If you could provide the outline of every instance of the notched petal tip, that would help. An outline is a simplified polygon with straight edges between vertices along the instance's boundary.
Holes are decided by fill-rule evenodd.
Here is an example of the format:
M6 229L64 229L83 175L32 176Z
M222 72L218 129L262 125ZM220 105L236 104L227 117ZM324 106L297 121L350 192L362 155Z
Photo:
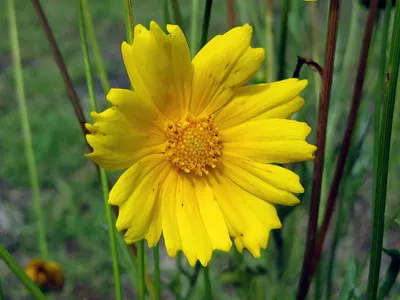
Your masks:
M150 24L150 30L149 30L151 33L157 35L155 36L165 37L166 35L164 31L159 25L159 24L154 21L151 21Z
M251 35L253 32L253 27L248 23L246 23L241 26L236 27L236 28L240 28L244 30L249 32Z
M135 26L134 29L134 36L141 34L148 31L146 27L141 24L139 24Z
M133 52L132 51L132 45L124 41L124 42L121 43L121 48L122 58L125 63L127 62L129 57L131 57Z
M172 33L171 34L176 32L177 31L181 31L181 29L178 25L172 24L167 24L166 26L168 33Z
M94 125L90 123L85 123L85 127L89 132L90 134L94 134L93 133L95 129ZM87 136L86 134L85 137Z
M90 116L93 120L97 121L99 119L100 115L99 113L92 111L94 112L90 112Z

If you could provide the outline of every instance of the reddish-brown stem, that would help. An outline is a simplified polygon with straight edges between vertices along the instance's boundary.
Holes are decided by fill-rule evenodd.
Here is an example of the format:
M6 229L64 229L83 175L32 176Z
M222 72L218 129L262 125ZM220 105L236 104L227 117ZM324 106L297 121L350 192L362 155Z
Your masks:
M68 95L77 117L82 131L85 136L88 132L85 127L85 123L86 123L83 111L80 105L78 97L75 89L73 85L70 77L65 63L54 36L46 16L39 1L40 0L32 0L33 5L39 18L40 23L43 29L58 67L66 87Z
M73 85L63 58L56 41L50 25L41 5L39 0L32 0L33 5L39 18L40 23L45 33L47 39L49 43L53 54L67 90L68 95L77 117L84 136L88 133L87 129L85 127L86 120L75 89ZM135 244L131 244L130 247L133 254L136 258L137 253ZM113 210L116 216L118 216L118 207L113 207ZM97 164L95 164L97 170L99 171L99 168ZM92 148L87 144L90 149Z
M353 96L344 137L343 136L342 147L340 151L332 183L328 196L327 204L322 225L318 233L315 251L313 259L311 274L313 274L315 270L319 260L325 238L336 203L338 193L345 166L357 117L357 113L360 105L362 90L365 74L369 50L372 36L373 28L376 17L378 6L378 0L372 0L366 25L357 73L353 92Z
M227 11L228 15L228 20L229 28L231 28L235 27L235 14L234 1L232 0L226 0Z
M331 0L330 3L328 23L327 38L324 66L324 78L322 82L318 118L317 133L317 151L313 169L312 189L308 222L306 245L301 275L299 282L297 293L297 299L305 299L308 291L311 280L311 265L314 254L318 221L318 217L324 160L326 136L328 114L333 73L337 35L338 30L340 7L340 0Z

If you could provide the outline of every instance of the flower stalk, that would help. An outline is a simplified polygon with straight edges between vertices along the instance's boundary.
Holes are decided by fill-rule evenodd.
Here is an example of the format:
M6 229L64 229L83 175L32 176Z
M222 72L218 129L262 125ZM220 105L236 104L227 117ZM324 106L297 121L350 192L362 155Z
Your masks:
M132 0L123 0L124 8L125 22L127 38L127 42L130 44L132 43L133 39L133 15L132 4Z
M373 209L372 236L370 264L368 283L367 298L368 300L376 299L378 289L379 277L381 262L384 227L384 220L386 201L387 190L388 168L390 151L392 127L398 76L400 63L400 1L397 1L395 10L394 23L389 60L388 81L383 104L380 130L378 154L376 172L374 176L375 185Z
M79 123L84 137L88 132L85 126L86 120L75 89L73 85L65 63L56 41L53 33L47 18L39 1L40 0L31 0L34 7L42 28L48 41L53 55L60 72L67 90L68 95Z
M281 17L280 30L280 39L279 43L278 60L278 80L281 80L285 78L286 62L287 39L288 27L288 19L290 7L290 4L291 0L283 0L282 13Z
M230 29L234 27L235 25L235 12L234 1L232 0L226 0L227 13L228 21L228 25Z
M161 298L161 291L160 272L159 253L159 242L153 249L154 269L154 274L155 292L155 298L156 300L160 300Z
M339 22L340 4L340 0L331 0L330 3L328 23L327 39L324 68L324 77L322 84L318 116L317 137L317 151L313 171L313 181L307 232L306 245L302 269L297 292L297 299L305 299L308 291L311 280L311 264L315 249L316 238L318 222L318 216L320 200L324 161L326 137L328 112L329 108L330 98L332 83L335 54L337 35Z
M209 299L211 300L213 299L212 292L211 284L210 279L209 272L209 268L208 266L203 268L203 272L205 285L205 299Z
M110 88L109 80L104 63L97 40L94 28L89 6L88 4L88 0L83 0L82 3L84 17L85 23L85 27L87 31L88 37L92 47L93 52L93 56L98 76L104 92L104 94L107 94Z
M274 56L274 40L272 28L273 20L273 0L266 0L265 3L265 46L267 59L266 60L266 82L271 82L275 80L275 67L273 62L275 61Z
M379 130L380 122L382 107L382 100L384 96L384 92L386 80L386 78L387 52L388 36L390 24L391 16L391 5L389 4L390 0L386 0L387 4L385 8L383 24L381 35L380 55L379 68L378 82L377 87L377 94L375 107L374 114L374 149L373 147L374 155L374 173L376 173L377 163L378 158L379 136Z
M26 274L18 265L18 264L8 251L0 244L0 259L4 261L4 262L10 269L13 273L23 284L28 290L34 299L39 300L45 300L46 298L45 296L40 290L37 286ZM9 0L9 4L12 4L13 0ZM0 290L0 294L1 296L1 292Z
M368 17L366 25L357 73L353 93L352 102L348 118L345 134L342 141L342 146L339 155L336 168L328 198L323 221L320 229L318 233L318 237L316 243L316 248L313 260L313 269L315 269L322 251L324 241L336 203L337 196L339 192L340 184L342 180L354 130L356 123L358 110L361 102L361 97L363 84L366 71L367 62L374 24L376 17L378 5L378 0L373 0L371 3ZM312 269L311 274L314 273Z
M211 12L213 1L214 0L206 0L206 3L204 13L202 30L201 43L200 48L201 48L206 44L208 36L208 33L210 21Z
M37 242L41 258L48 259L48 248L46 238L46 232L42 212L42 208L40 190L35 157L32 141L32 138L29 119L26 102L23 74L18 36L18 30L17 26L14 0L8 0L8 17L9 31L13 61L13 67L14 79L16 87L16 93L24 143L25 153L28 170L29 179L31 187L34 207L37 223L38 238Z
M191 22L190 33L190 49L192 57L194 57L197 52L198 30L198 26L199 4L199 0L192 0Z
M145 299L145 249L144 240L140 240L142 241L138 242L138 248L137 246L138 252L138 258L137 256L138 261L137 266L138 264L138 285L139 299L141 300Z
M182 29L183 27L184 29L182 16L180 8L179 0L171 0L172 4L172 8L174 16L175 21L177 25L179 25Z
M3 291L2 284L0 280L0 300L4 300L5 298Z
M163 0L163 12L164 20L165 24L169 24L170 22L170 17L169 4L169 0Z
M109 235L109 240L112 259L115 289L115 296L117 300L122 300L122 291L119 266L118 261L118 256L116 234L115 228L112 215L111 208L108 204L108 195L109 191L107 175L105 170L100 167L100 178L104 201L107 224ZM82 0L77 0L77 13L82 49L84 60L85 72L91 107L92 111L97 111L97 106L92 75L91 68L91 64L89 56L88 42L85 27L84 14L82 4Z

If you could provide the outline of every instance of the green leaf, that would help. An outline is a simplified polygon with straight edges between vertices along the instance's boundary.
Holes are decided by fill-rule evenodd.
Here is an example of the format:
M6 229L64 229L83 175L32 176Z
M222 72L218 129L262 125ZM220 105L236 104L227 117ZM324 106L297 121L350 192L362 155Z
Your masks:
M339 299L352 299L355 293L356 289L357 276L358 270L358 266L357 262L355 258L351 258L348 263L345 278L342 287L341 291L340 289Z
M400 270L400 251L397 249L387 249L383 248L383 252L384 252L391 257L391 262L386 272L384 280L379 290L377 299L384 299L384 298L389 292L393 286Z

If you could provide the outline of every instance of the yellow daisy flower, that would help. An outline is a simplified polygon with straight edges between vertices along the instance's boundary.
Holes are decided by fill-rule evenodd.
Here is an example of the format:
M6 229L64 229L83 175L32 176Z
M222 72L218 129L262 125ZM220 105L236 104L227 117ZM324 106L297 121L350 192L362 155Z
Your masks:
M116 226L119 231L126 231L124 238L128 244L145 238L151 248L155 246L163 234L167 252L171 257L181 250L193 267L198 259L204 267L208 264L214 250L231 251L231 237L240 253L245 248L255 257L260 257L260 248L266 248L270 230L280 228L281 224L274 205L294 205L300 202L292 193L304 193L297 174L271 163L287 163L311 160L316 147L304 141L311 130L308 124L286 119L303 106L304 100L298 95L307 85L307 80L289 79L273 83L244 86L261 66L264 59L264 49L251 47L252 27L247 24L215 37L191 60L189 48L182 30L177 25L167 25L167 35L155 22L150 22L150 31L140 24L135 27L133 44L122 43L122 56L134 91L122 89L111 89L106 98L113 106L100 113L92 113L95 124L87 124L87 139L94 151L87 156L107 170L127 169L117 181L109 195L109 204L120 206Z

